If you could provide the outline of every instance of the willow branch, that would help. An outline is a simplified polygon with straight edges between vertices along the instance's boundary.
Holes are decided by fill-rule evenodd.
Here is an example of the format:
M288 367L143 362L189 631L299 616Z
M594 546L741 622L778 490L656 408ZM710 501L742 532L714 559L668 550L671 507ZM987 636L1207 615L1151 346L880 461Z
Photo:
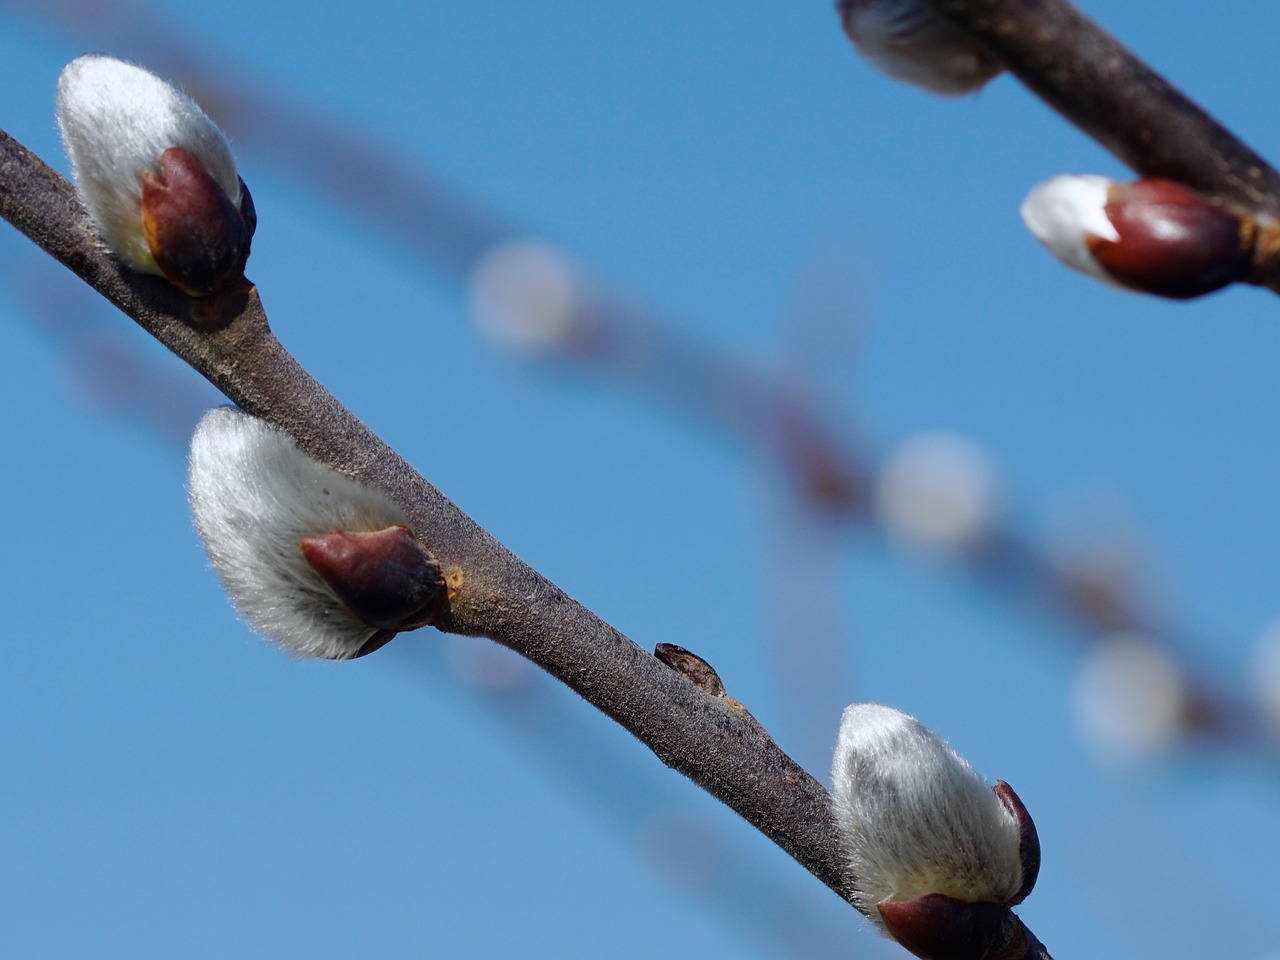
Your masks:
M839 851L825 788L792 760L748 713L723 698L708 694L591 613L512 554L417 473L304 370L272 335L257 290L247 283L212 303L190 300L161 279L128 272L101 248L70 184L10 136L0 130L0 214L204 376L239 407L282 428L312 457L355 479L378 488L403 509L446 572L450 589L448 610L436 626L450 632L487 637L530 659L634 734L668 766L690 778L741 815L846 901L851 895L851 882Z
M742 705L670 661L652 656L557 588L496 541L380 440L300 366L272 335L257 290L247 281L210 300L190 300L163 280L126 271L101 247L71 185L8 134L0 130L0 214L206 378L242 409L283 429L313 458L384 493L402 509L444 570L449 588L447 610L432 624L445 631L491 638L534 662L635 735L666 765L685 775L746 819L844 900L851 903L855 884L841 853L826 789L788 756ZM1048 960L1048 953L1017 917L1007 917L1008 944L998 956L1012 960Z
M961 26L1047 104L1140 174L1175 179L1248 215L1261 224L1280 222L1280 172L1066 0L923 0ZM1272 248L1258 268L1257 281L1275 288L1280 271L1277 252Z

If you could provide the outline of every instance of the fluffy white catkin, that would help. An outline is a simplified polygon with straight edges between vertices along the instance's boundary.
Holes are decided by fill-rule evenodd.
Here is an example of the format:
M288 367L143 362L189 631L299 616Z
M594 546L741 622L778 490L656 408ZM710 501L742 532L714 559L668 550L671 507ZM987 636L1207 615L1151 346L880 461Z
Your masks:
M179 146L200 162L237 208L242 200L235 162L224 135L197 104L172 85L141 67L105 55L85 54L64 67L57 84L57 121L79 194L104 242L114 255L137 271L160 274L143 232L141 212L143 172L156 170L162 152Z
M233 407L211 409L200 421L191 442L188 478L190 500L199 534L213 566L237 608L252 627L295 654L335 659L354 657L376 631L353 615L302 555L300 541L333 530L372 531L407 522L404 514L381 494L347 478L306 456L284 432Z
M1066 265L1112 285L1118 282L1102 267L1088 247L1088 237L1094 237L1113 242L1121 240L1118 232L1106 214L1108 194L1115 181L1099 175L1060 175L1037 185L1021 204L1020 213L1025 224L1038 240Z
M893 708L877 704L852 704L843 713L833 764L833 810L845 855L856 884L855 906L878 926L885 928L876 904L938 893L968 902L1010 903L1018 893L1022 878L1019 825L983 779L946 743L912 717Z

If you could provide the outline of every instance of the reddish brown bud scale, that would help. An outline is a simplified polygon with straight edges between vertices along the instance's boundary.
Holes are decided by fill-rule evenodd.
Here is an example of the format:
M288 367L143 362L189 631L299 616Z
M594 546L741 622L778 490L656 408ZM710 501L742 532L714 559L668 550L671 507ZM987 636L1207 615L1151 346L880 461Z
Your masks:
M1009 902L1015 905L1021 903L1031 892L1038 877L1041 861L1041 853L1037 830L1032 818L1013 788L1002 780L998 780L993 788L993 792L1017 822L1020 830L1020 851L1022 874L1021 888Z
M355 659L363 657L376 651L385 645L398 634L396 630L380 630L367 640L349 659Z
M907 950L923 960L980 960L995 947L1000 946L1009 913L1007 907L991 903L971 903L935 893L903 901L889 901L878 904L878 909L890 934Z
M244 229L244 235L241 265L242 269L249 254L250 243L256 231L257 221L256 209L249 189L243 178L237 177L240 194L240 200L239 211Z
M376 634L361 651L361 656L382 645L397 631L412 629L427 624L444 597L444 581L439 565L407 527L392 526L382 530L370 532L334 531L302 540L300 546L305 559L333 590L341 602L366 625L391 633L384 638Z
M1193 298L1247 278L1252 270L1253 224L1171 179L1147 178L1130 183L1114 184L1108 192L1104 213L1120 237L1117 241L1094 235L1086 237L1086 246L1100 265L1117 281L1133 288L1172 298Z
M142 224L147 243L158 268L167 279L190 296L206 296L241 274L248 254L252 230L229 197L197 159L181 148L171 147L160 155L157 172L147 171L142 174Z

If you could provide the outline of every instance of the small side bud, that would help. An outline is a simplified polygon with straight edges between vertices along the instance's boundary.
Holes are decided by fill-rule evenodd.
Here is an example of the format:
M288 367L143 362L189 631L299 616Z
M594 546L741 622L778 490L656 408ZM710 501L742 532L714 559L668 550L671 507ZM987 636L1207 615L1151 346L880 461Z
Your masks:
M1175 181L1161 178L1147 178L1121 184L1100 176L1061 176L1052 178L1031 190L1020 211L1030 231L1065 264L1109 283L1140 292L1178 299L1195 298L1248 278L1252 270L1255 224Z
M919 0L838 0L837 7L845 33L859 53L887 75L941 95L956 96L976 91L1003 70L1001 63L972 40L963 30Z
M111 57L91 54L77 58L65 67L58 80L57 113L59 129L71 164L77 191L107 248L131 269L165 277L189 295L207 295L242 274L256 219L225 137L202 110L176 88L147 70Z
M1039 849L1030 820L1011 790L998 786L994 791L953 749L915 719L893 708L876 704L854 704L843 713L833 765L833 813L855 888L854 905L884 932L927 960L977 960L993 947L1002 946L1014 927L1009 907L1027 895L1038 871Z
M727 691L720 677L713 667L702 658L680 646L668 643L660 643L655 646L654 656L666 665L684 676L697 687L714 697L727 697Z
M444 602L445 587L439 566L414 536L402 511L378 492L311 459L281 430L236 409L225 407L209 411L198 425L191 444L188 484L196 526L209 557L231 599L250 626L295 654L332 659L349 659L370 653L399 632L425 625Z

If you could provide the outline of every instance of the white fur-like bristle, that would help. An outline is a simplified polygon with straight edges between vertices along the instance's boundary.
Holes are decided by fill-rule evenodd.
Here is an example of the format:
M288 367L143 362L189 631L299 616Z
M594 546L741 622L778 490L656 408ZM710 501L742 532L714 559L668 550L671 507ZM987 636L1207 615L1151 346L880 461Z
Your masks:
M839 7L845 32L860 54L887 75L942 95L957 96L977 90L1001 71L1001 65L982 50L958 27L918 0L840 0Z
M251 627L295 654L333 659L353 658L376 631L353 616L305 559L300 548L301 540L335 530L372 531L407 522L404 514L380 493L353 481L308 457L279 429L232 407L211 409L199 423L191 442L188 485L196 526L212 564L232 600Z
M1038 185L1028 194L1021 207L1022 219L1033 235L1066 265L1113 285L1118 285L1115 279L1099 264L1086 245L1087 237L1092 236L1114 242L1121 238L1105 212L1108 194L1115 181L1099 175L1059 175Z
M950 746L911 716L888 706L870 703L850 705L843 713L833 764L833 811L856 888L855 906L881 929L885 928L876 904L938 893L968 902L1010 902L1018 893L1022 879L1019 825L986 783Z
M141 209L143 171L157 170L161 153L172 147L180 147L199 161L237 207L240 203L240 188L235 162L224 135L196 103L170 84L145 69L105 55L86 54L65 66L57 83L57 121L79 194L108 249L123 262L138 271L160 274L143 232Z

